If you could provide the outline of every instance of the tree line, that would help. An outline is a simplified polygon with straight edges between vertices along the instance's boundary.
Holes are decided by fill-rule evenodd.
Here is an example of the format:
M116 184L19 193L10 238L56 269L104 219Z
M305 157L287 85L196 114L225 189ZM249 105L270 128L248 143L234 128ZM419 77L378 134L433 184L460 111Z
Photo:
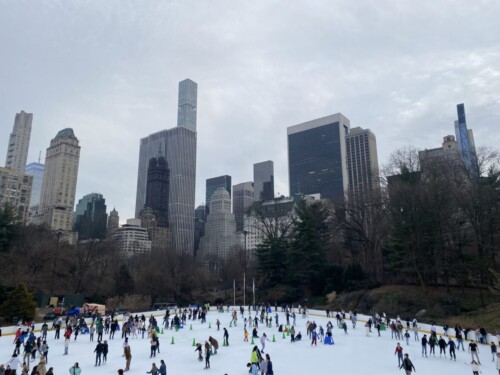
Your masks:
M236 247L226 259L211 260L208 265L196 257L179 255L168 249L155 249L149 254L124 258L119 256L112 240L90 241L71 245L59 234L42 227L17 225L14 210L8 206L0 207L0 265L4 271L0 287L0 303L5 300L8 291L22 283L32 291L44 291L52 295L81 294L94 301L103 303L112 296L115 302L126 295L149 295L152 300L178 303L231 300L234 282L237 289L237 300L240 304L254 277L261 300L291 302L310 296L324 296L329 293L392 284L417 284L425 291L429 286L462 287L478 287L487 293L498 288L500 265L500 158L497 150L479 149L476 158L477 178L470 178L462 163L437 159L420 166L417 149L405 148L393 152L379 182L380 189L350 197L345 205L336 208L328 201L297 198L288 207L280 197L267 204L253 204L250 212L257 220L262 240L253 254L248 254L244 246ZM242 290L245 273L247 290Z

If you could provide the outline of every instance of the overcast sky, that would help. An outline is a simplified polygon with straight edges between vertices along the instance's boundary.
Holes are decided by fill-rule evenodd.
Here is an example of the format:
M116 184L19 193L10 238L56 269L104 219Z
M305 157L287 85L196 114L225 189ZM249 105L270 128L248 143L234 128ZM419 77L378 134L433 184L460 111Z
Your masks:
M271 159L275 163L276 193L288 195L286 127L339 112L350 119L352 125L370 129L376 134L380 164L384 164L393 150L405 145L427 148L439 147L445 134L453 134L457 103L465 103L468 126L474 130L476 144L500 148L500 1L402 1L342 1L332 0L278 1L98 0L84 1L0 0L0 159L5 157L7 144L16 113L23 110L34 114L28 161L36 161L41 150L43 162L50 141L61 128L72 127L82 146L76 199L92 192L103 193L109 209L116 207L122 221L134 215L139 147L139 139L151 133L176 126L178 82L188 77L198 83L198 140L196 204L205 202L205 179L225 174L232 175L233 184L252 180L253 163Z

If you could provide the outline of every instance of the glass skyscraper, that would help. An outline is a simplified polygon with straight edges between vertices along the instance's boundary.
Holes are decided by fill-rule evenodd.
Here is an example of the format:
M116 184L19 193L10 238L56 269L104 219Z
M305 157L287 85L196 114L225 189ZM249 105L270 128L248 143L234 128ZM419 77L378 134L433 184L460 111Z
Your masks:
M41 195L42 186L44 169L44 164L34 162L27 164L25 170L25 174L33 176L33 183L30 202L30 207L38 205L40 201Z
M93 239L103 239L106 237L107 217L105 200L101 194L96 193L92 193L86 195L79 200L76 206L74 216L74 229L78 234L78 241L83 241Z
M254 185L254 197L256 201L263 201L272 200L274 197L274 166L273 161L269 160L259 163L255 163L253 167Z
M476 179L478 178L477 163L476 154L472 130L468 130L467 128L464 104L457 104L457 109L458 121L455 121L455 130L456 138L461 156L462 156L463 161L470 178Z
M236 223L236 232L243 232L244 228L244 217L250 207L254 201L254 185L251 181L233 185L233 213L235 217Z
M197 140L196 125L196 105L197 84L189 79L179 83L179 111L178 126L167 130L162 130L141 139L140 144L135 217L138 217L146 202L147 180L147 172L150 159L158 155L158 149L165 155L170 171L170 180L168 214L169 226L172 231L172 246L177 253L188 254L192 255L194 250L194 218L195 196L196 164L196 144Z
M339 113L293 126L287 128L288 142L289 183L291 196L315 194L319 193L323 199L329 199L339 207L344 204L348 188L348 177L346 157L346 135L349 131L351 121Z

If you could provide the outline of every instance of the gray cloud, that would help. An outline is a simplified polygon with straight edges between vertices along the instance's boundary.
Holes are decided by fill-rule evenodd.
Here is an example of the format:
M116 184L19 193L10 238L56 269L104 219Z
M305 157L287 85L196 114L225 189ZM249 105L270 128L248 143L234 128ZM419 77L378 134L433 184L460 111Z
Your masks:
M252 180L252 163L269 159L275 161L277 192L288 194L286 142L286 127L315 118L338 112L345 114L353 125L372 129L377 136L380 162L384 163L395 148L408 144L430 148L439 146L442 136L453 133L456 103L465 102L469 126L474 129L476 144L498 147L500 110L500 48L498 44L500 3L493 1L377 1L255 1L251 2L219 1L15 1L0 0L0 92L0 157L6 153L6 142L16 113L22 109L35 113L29 159L35 160L42 149L42 158L50 140L62 127L73 127L82 147L77 197L93 191L104 193L109 206L116 206L122 218L131 217L134 212L139 139L158 130L175 126L177 111L177 83L188 76L199 83L197 203L204 202L204 179L223 174L232 174L234 183Z

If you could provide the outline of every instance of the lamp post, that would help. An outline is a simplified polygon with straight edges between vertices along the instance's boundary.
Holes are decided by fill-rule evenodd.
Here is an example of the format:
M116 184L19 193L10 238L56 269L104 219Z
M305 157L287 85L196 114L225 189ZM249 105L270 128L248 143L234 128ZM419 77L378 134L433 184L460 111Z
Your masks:
M57 258L59 251L60 237L65 233L60 229L55 232L55 234L57 239L56 246L56 251L54 255L53 267L52 274L51 286L50 290L51 298L53 293L54 289L55 276L57 267Z
M247 305L246 304L246 278L247 258L247 237L248 233L245 229L243 232L244 236L244 271L243 295L243 306Z

